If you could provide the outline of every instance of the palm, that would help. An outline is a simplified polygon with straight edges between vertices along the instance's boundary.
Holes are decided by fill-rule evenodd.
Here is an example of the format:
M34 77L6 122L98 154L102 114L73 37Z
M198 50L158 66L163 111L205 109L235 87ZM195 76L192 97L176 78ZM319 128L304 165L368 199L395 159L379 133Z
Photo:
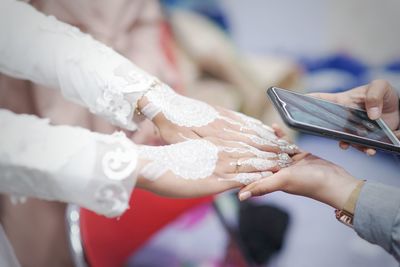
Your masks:
M242 189L241 192L250 191L252 196L258 196L280 190L288 193L312 198L337 208L342 206L345 200L354 187L357 180L340 167L330 162L307 153L303 153L293 156L294 164L287 168L283 169L271 176L266 178L261 181L249 185Z
M330 176L337 175L342 176L347 174L343 169L328 161L327 161L308 153L303 153L292 157L295 163L289 167L281 170L280 173L282 176L284 181L289 181L291 182L286 182L286 186L282 190L288 193L298 194L306 196L311 194L314 191L318 191Z

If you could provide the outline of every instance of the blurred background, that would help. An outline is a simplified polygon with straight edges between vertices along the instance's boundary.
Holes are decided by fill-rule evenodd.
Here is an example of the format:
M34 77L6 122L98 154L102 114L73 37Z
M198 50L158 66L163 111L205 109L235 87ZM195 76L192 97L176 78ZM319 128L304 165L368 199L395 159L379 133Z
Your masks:
M206 18L225 33L231 44L225 46L223 41L218 42L212 50L214 57L233 56L239 70L224 71L233 75L249 76L258 84L244 90L228 90L227 96L221 93L223 101L219 103L261 118L268 123L279 121L264 93L268 86L275 85L302 92L322 91L337 92L365 84L374 79L387 79L395 88L400 88L400 21L398 17L400 2L395 0L374 1L370 0L337 1L331 0L322 1L314 0L297 1L281 0L257 0L249 1L231 0L183 1L165 0L176 36L180 38L187 38L206 47L208 38L215 39L196 19L191 19L181 12L189 11ZM327 266L397 266L396 261L379 247L370 244L360 238L351 230L336 221L332 208L306 199L281 193L275 193L254 200L254 205L264 206L264 211L252 210L258 214L251 222L240 217L244 216L251 217L251 208L239 206L230 194L219 197L216 202L221 204L223 218L229 222L222 228L237 229L243 252L253 258L245 263L237 261L230 266L246 266L250 262L256 266L302 267ZM379 181L383 183L400 186L400 161L395 156L380 152L374 157L369 157L353 149L343 151L339 149L336 141L308 135L291 132L291 136L300 147L342 166L358 178ZM202 220L209 221L202 226L193 226L190 236L195 238L204 250L211 249L213 253L203 255L200 249L189 245L191 238L187 239L180 233L188 231L186 218L160 233L152 241L153 247L171 246L170 241L173 235L178 251L185 255L196 254L194 262L207 258L220 259L217 255L223 254L232 237L232 232L221 234L221 216L213 210ZM253 236L252 249L246 249L246 238L239 235L250 236L252 231L265 236L263 241ZM203 94L204 89L194 95L207 101L216 101ZM233 78L225 79L232 85L241 85ZM254 94L263 100L261 104L247 94ZM218 76L218 71L208 72L208 78ZM248 109L240 100L249 101L252 107ZM246 223L252 225L243 232ZM263 247L264 251L257 251L257 246ZM185 36L190 30L185 31L185 26L193 31ZM239 100L232 96L236 91ZM218 49L218 45L224 45L224 49ZM261 107L262 111L257 110L257 104ZM180 244L179 235L183 239Z

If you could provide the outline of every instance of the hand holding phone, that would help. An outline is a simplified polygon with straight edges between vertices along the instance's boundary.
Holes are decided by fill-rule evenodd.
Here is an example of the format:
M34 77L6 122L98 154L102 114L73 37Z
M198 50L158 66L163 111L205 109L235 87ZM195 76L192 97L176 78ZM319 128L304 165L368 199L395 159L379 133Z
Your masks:
M399 126L400 121L399 102L399 97L396 89L392 87L390 83L384 80L374 80L368 84L340 93L312 93L308 95L346 106L366 109L369 118L373 120L380 118L382 118L391 130L398 130L394 132L398 139L400 136ZM353 145L353 146L369 155L375 154L375 150L367 147ZM340 140L340 148L347 149L350 145L350 144Z
M381 119L371 120L365 110L343 106L335 103L309 96L291 92L280 88L272 87L268 89L268 95L271 99L285 122L290 127L309 133L346 141L350 143L398 153L400 153L400 142L385 122Z

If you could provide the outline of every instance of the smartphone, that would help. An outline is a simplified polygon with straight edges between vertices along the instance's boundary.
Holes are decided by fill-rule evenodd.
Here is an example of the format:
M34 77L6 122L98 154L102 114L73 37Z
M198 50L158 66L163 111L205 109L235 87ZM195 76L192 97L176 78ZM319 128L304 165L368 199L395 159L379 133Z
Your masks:
M394 134L382 119L374 120L369 119L366 111L361 109L351 108L324 100L275 87L272 87L267 90L267 94L283 119L288 126L297 130L313 134L327 137L381 150L398 153L400 153L400 142Z

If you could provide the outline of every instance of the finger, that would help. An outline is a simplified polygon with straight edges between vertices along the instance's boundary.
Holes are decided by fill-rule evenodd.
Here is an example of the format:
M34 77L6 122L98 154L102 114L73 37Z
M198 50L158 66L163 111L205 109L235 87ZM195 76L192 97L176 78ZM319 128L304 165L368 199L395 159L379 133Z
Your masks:
M242 113L238 112L232 112L235 117L240 119L245 125L249 125L252 124L257 125L272 133L274 132L272 128L267 125L266 125L261 121L252 117L250 117Z
M243 188L239 191L239 197L240 201L243 201L251 197L264 195L269 193L281 190L283 184L280 173L279 172L266 178L264 178L254 183L248 185Z
M201 137L195 132L188 129L176 128L175 126L167 125L168 126L158 128L160 129L161 136L163 140L169 144L182 142L194 139L200 139Z
M372 148L364 148L363 152L364 150L364 154L365 153L369 156L374 156L376 154L376 150Z
M274 135L274 129L266 125L261 121L252 117L246 115L242 113L233 111L227 111L229 112L224 111L223 116L229 120L233 125L240 125L245 127L257 133L261 137L266 138L264 137L269 137L271 134Z
M347 150L348 149L350 145L347 143L343 141L340 141L339 143L339 147L344 150Z
M372 156L376 154L376 150L372 148L367 147L355 144L351 144L351 146L360 151L368 155L368 156Z
M160 195L171 197L187 198L200 197L212 194L216 194L232 189L243 187L243 184L237 181L233 180L222 183L219 181L219 177L213 175L208 177L204 179L200 179L195 181L181 178L179 178L171 173L170 173L159 178L156 183L152 182L143 183L141 184L142 188L149 190Z
M379 119L382 113L382 112L384 97L389 94L391 93L391 86L387 81L381 80L375 80L370 83L367 87L367 89L365 101L365 107L367 111L369 118L373 120Z
M221 182L231 182L233 181L239 183L243 186L244 185L248 185L255 182L267 177L271 176L273 173L269 171L264 171L266 172L257 172L247 173L229 174L225 174L218 180Z
M230 178L234 178L232 177L226 178L222 178L218 176L213 176L208 179L212 180L212 186L216 188L215 191L214 189L212 194L222 193L223 192L229 190L243 187L243 184L236 180Z
M256 158L252 157L254 158L245 158L239 159L230 163L231 169L230 167L230 172L233 173L247 173L252 172L271 171L275 172L279 170L280 169L280 165L278 160L271 160Z
M282 138L286 135L282 128L278 125L280 124L274 123L270 126L274 129L276 135L278 138Z
M269 129L265 128L263 124L248 124L244 126L242 125L236 125L230 124L228 128L229 128L238 132L255 135L267 140L273 140L278 138L275 133L270 131Z
M396 130L398 131L394 131L395 136L399 139L400 137L400 130Z
M292 155L292 160L295 162L297 162L309 156L312 156L312 154L308 152L303 151L299 153L293 156Z
M228 147L219 147L220 155L220 156L224 158L228 158L234 161L236 160L236 161L242 158L247 158L258 157L253 153L251 152L247 149L236 148ZM269 158L271 159L275 159L277 156L277 154L275 153L269 153L271 154Z
M244 143L254 147L263 151L275 152L276 153L281 152L281 150L274 140L268 140L260 137L256 135L239 132L233 131L234 130L224 128L223 131L218 134L218 137L226 140L243 142Z
M364 102L366 89L366 85L363 85L341 93L312 93L308 95L311 96L332 102L351 107L359 108L360 106L360 102L362 102L361 108L364 108Z
M260 150L243 142L233 141L220 141L218 146L221 153L226 153L225 156L228 157L235 159L246 157L255 157L265 159L276 159L278 158L278 154L273 152L263 151Z
M225 120L224 125L225 127L223 128L229 129L233 131L238 132L255 135L259 135L258 134L256 131L249 127L243 124L228 118L224 118L223 120ZM230 121L225 121L228 120Z
M288 154L292 155L301 152L298 146L283 139L277 139L279 140L274 140L273 142L278 145L281 151Z
M278 153L281 152L290 154L294 154L299 152L299 148L295 144L291 144L285 140L281 139L268 140L255 135L238 132L232 131L234 130L223 128L224 132L220 134L220 138L224 139L240 141L256 148L260 150Z
M256 135L262 138L269 140L277 139L273 129L263 124L262 122L239 113L231 115L231 117L220 117L220 119L224 121L226 125L225 128L244 133L249 134ZM232 117L237 117L233 119Z

